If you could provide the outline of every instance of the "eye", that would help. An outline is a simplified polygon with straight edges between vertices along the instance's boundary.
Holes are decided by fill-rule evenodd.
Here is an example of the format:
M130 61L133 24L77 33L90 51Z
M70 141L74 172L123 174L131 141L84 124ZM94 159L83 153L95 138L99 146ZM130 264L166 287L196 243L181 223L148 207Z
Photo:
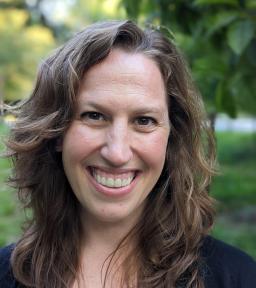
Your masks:
M157 125L157 121L154 118L146 116L142 116L137 118L136 117L135 124L141 128L139 129L149 129L155 127Z
M136 123L139 125L147 126L150 125L156 124L156 120L151 117L142 116L144 117L139 117L136 119Z
M86 112L83 112L80 116L82 120L87 121L95 122L100 121L104 121L105 119L104 115L101 113L94 111L90 111Z

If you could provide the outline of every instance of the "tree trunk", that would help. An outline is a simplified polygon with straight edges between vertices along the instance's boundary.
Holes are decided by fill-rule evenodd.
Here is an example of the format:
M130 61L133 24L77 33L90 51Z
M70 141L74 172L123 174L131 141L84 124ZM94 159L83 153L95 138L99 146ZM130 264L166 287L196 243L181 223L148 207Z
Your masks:
M217 114L216 112L213 112L209 114L210 126L211 129L214 135L215 135L215 125Z

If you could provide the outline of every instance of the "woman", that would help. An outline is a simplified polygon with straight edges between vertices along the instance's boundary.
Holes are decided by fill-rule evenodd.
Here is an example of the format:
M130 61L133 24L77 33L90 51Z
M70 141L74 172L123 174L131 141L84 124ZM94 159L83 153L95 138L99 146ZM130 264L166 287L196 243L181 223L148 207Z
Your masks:
M1 250L1 287L18 287L18 283L26 287L190 287L252 287L256 272L256 266L251 258L238 250L207 236L213 224L213 202L208 193L209 184L214 171L214 143L206 121L200 97L193 87L183 59L173 44L157 31L148 30L143 31L130 21L113 21L92 25L76 35L41 65L34 90L31 96L20 108L19 120L12 130L8 145L14 165L13 181L18 189L20 198L26 207L31 208L33 214L20 240L15 244Z

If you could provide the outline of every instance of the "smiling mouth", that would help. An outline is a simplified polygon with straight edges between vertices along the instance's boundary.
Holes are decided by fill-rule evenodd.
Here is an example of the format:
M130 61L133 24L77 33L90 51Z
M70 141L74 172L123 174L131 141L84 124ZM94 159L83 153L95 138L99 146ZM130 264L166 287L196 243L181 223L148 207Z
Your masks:
M111 173L107 172L95 167L89 167L89 171L91 175L95 180L98 183L103 186L111 188L118 188L125 187L131 184L132 182L135 178L137 174L138 173L134 170L135 171L130 171L123 173Z

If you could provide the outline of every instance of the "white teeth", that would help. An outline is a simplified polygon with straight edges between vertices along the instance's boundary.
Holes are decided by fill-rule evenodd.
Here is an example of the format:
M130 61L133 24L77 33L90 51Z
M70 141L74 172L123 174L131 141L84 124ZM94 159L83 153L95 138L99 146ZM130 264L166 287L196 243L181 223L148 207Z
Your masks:
M102 177L98 174L97 174L95 170L93 172L93 176L96 181L100 184L105 186L113 188L113 187L118 188L122 187L127 186L132 182L133 178L132 176L126 179L118 179L120 178L114 179L110 177Z
M120 179L116 179L114 185L114 187L121 187L122 185L122 180Z
M107 183L105 185L109 187L114 187L114 181L115 183L114 179L110 178L107 178L105 183Z
M122 186L126 186L130 184L132 179L133 178L129 178L127 179L123 179L122 182Z

